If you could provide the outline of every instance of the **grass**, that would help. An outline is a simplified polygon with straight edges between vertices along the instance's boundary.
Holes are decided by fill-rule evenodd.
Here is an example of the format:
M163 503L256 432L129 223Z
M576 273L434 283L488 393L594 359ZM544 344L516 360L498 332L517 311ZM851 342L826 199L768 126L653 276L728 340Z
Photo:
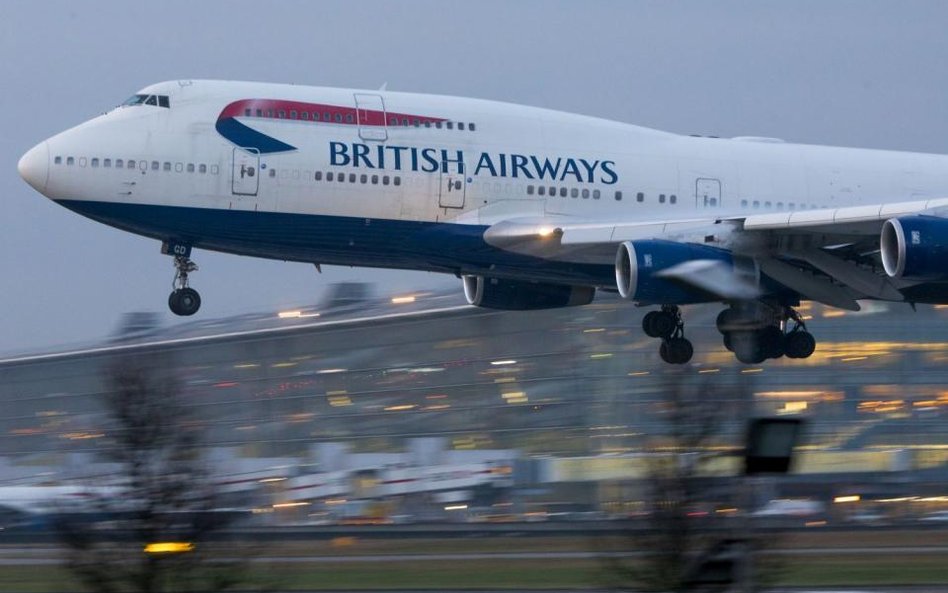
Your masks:
M578 589L602 587L610 581L610 575L598 560L464 560L345 563L285 563L256 566L253 574L259 581L275 583L281 590L372 589L424 589L433 590L456 589ZM917 556L877 557L844 556L814 559L810 557L787 558L780 586L948 585L945 555L926 554ZM33 567L0 566L0 590L25 593L54 593L76 589L75 583L64 569L55 566Z

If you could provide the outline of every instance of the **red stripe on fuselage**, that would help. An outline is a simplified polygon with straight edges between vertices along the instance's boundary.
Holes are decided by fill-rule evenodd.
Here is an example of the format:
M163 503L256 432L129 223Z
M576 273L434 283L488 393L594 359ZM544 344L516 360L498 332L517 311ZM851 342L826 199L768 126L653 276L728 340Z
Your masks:
M447 119L401 113L385 112L377 110L359 109L351 107L273 99L245 99L229 103L219 115L218 120L236 117L244 117L274 119L282 119L312 123L324 123L372 126L390 126L414 126L447 121Z

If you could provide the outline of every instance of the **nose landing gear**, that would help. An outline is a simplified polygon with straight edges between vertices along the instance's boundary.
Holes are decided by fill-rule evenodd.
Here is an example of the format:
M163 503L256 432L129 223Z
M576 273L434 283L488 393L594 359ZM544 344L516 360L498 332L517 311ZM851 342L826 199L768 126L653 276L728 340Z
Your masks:
M174 255L174 266L176 271L173 282L173 290L169 296L168 301L169 308L177 316L190 316L195 314L201 306L201 299L199 293L194 289L189 287L189 273L197 271L198 267L190 258L190 247L177 244L164 243L162 249L163 253Z

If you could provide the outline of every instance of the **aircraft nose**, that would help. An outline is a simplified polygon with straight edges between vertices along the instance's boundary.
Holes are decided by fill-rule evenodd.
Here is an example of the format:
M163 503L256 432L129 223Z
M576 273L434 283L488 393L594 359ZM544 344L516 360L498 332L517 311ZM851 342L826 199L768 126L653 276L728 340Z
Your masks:
M18 163L18 170L19 174L26 182L40 193L44 193L47 185L49 170L49 152L48 143L45 141L32 148L22 156Z

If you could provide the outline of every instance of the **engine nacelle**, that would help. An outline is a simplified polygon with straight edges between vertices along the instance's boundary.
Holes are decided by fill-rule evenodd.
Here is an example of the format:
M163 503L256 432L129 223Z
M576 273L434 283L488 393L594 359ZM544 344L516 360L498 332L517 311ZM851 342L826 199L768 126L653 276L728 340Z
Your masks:
M948 277L948 219L919 215L888 219L883 225L880 240L880 252L884 270L891 278L918 278L941 279Z
M536 310L585 305L592 302L595 294L595 287L538 283L494 278L488 277L464 275L462 279L465 297L468 303L480 307L505 310Z
M615 262L615 274L618 291L623 298L643 303L684 304L713 301L718 299L692 287L688 287L671 279L659 277L657 274L674 266L693 260L718 260L733 266L733 259L730 252L717 248L702 245L662 240L638 240L623 242L619 247Z

